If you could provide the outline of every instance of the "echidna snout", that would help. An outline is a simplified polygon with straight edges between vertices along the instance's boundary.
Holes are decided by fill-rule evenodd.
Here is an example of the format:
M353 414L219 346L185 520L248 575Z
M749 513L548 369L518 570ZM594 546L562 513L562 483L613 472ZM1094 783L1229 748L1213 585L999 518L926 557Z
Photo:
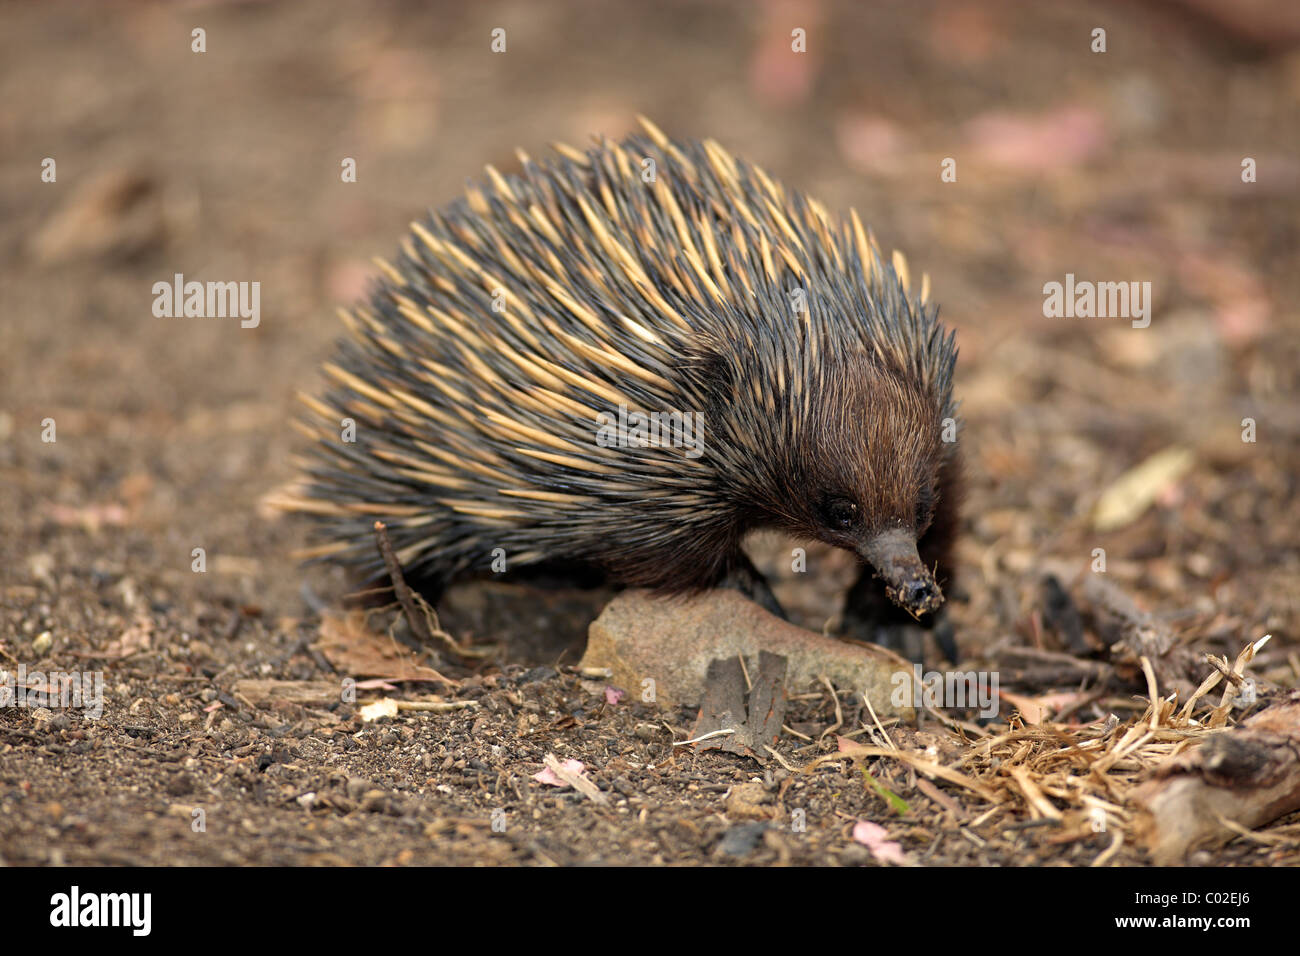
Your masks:
M873 536L860 548L859 553L885 581L887 595L893 602L916 616L936 611L944 601L941 589L931 573L920 560L915 535L906 529L891 529Z

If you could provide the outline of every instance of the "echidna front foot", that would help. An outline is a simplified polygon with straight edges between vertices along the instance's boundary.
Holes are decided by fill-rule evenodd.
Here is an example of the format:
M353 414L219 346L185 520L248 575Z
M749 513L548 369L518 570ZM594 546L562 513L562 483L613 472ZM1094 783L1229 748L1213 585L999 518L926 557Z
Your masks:
M860 576L848 593L842 619L841 633L845 636L875 644L894 651L916 663L925 663L927 635L932 636L944 658L954 663L957 659L955 632L945 605L917 620L890 600L883 585L870 567L864 567Z
M741 552L733 559L730 569L716 585L737 590L771 613L783 619L789 619L765 578L752 563L748 556Z

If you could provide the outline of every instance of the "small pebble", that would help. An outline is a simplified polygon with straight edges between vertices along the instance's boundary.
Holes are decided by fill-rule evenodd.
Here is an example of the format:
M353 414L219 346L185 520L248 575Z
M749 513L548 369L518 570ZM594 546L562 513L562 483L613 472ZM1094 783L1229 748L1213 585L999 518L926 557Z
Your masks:
M747 856L757 847L770 825L764 822L755 822L734 825L725 832L718 846L718 851L723 854L735 857Z

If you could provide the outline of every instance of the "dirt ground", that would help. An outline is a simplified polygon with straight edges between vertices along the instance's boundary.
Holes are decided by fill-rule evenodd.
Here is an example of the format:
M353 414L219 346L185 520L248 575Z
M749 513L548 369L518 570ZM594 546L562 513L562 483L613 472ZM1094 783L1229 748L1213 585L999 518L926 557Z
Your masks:
M873 762L870 781L848 760L796 772L871 720L854 696L811 693L791 701L781 763L681 748L696 715L608 697L602 684L572 671L601 595L464 588L443 623L460 641L495 648L490 659L427 658L463 683L445 697L472 705L363 722L354 703L256 702L235 685L253 679L337 682L346 675L318 646L322 618L351 588L338 572L295 562L306 529L259 504L293 476L295 391L313 388L339 326L333 310L364 293L373 256L390 256L410 219L454 197L485 163L513 170L513 150L629 132L639 111L676 136L712 137L839 212L856 206L881 240L926 273L961 346L958 383L969 484L953 610L964 668L1004 668L1002 688L1032 695L1078 687L1016 685L1006 649L1040 645L1036 574L1047 560L1086 562L1104 548L1108 574L1199 654L1227 655L1271 633L1251 672L1268 688L1300 686L1300 268L1299 52L1275 31L1259 42L1176 3L1122 3L416 4L5 4L0 15L0 576L0 667L102 673L104 714L0 708L0 861L9 864L873 864L879 856L851 834L857 821L879 822L914 864L1090 864L1114 842L1105 834L1067 840L1013 812L983 823L984 805L959 788L938 790L902 763ZM261 321L156 318L152 285L173 277L261 282ZM1043 284L1066 278L1152 283L1152 320L1043 317ZM1144 508L1099 531L1094 508L1123 473L1170 448L1184 463ZM1300 863L1296 814L1274 823L1272 839L1237 839L1192 861L1256 866ZM1140 675L1075 709L1075 724L1141 715L1146 687ZM607 803L536 781L546 754L581 760ZM788 580L780 592L815 630L838 612L834 601ZM959 736L931 719L920 729L892 728L895 743L958 748ZM409 682L358 694L420 698L448 688ZM1126 840L1106 861L1147 864L1143 847ZM790 53L791 29L807 30L807 53ZM490 51L493 28L507 29L507 52ZM1107 52L1089 50L1096 26L1107 29ZM191 51L193 28L206 29L206 53ZM340 181L346 157L356 159L356 183ZM1243 158L1255 160L1258 181L1242 182ZM899 816L881 786L911 807Z

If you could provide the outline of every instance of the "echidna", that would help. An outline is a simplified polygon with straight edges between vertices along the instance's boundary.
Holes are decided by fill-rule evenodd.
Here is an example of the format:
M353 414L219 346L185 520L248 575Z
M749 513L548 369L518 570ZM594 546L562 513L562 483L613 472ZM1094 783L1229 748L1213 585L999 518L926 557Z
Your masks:
M350 332L324 370L334 384L322 398L307 397L316 460L293 507L320 519L325 543L310 552L375 576L383 569L371 529L384 520L401 564L433 591L466 572L562 560L597 566L618 582L671 593L735 582L768 596L740 547L746 531L767 526L857 552L869 565L858 603L882 592L914 616L937 609L944 599L931 569L944 563L954 523L956 445L952 443L954 340L928 302L928 278L913 299L903 256L886 263L854 212L847 223L714 143L675 142L644 121L645 135L597 143L584 154L566 146L540 164L521 154L522 174L504 177L494 169L462 199L412 225L395 266L387 263L367 302L342 315Z

